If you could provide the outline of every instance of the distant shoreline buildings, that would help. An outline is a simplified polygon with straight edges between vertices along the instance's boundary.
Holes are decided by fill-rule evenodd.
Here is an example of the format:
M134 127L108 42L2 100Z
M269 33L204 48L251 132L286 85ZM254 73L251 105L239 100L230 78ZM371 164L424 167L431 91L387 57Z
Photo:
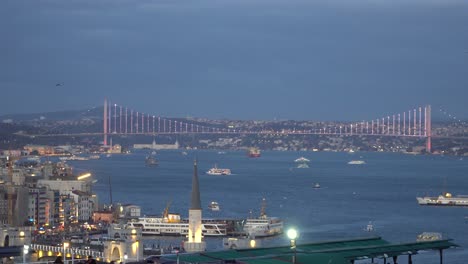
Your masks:
M174 144L156 144L156 140L155 142L154 138L152 144L134 144L133 147L135 149L142 149L161 150L175 150L180 148L178 141L176 140Z

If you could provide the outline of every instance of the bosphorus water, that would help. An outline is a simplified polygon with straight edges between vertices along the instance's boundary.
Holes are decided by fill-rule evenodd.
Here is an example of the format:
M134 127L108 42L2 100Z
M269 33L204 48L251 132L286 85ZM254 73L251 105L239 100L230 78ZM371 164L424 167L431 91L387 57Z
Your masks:
M109 203L109 191L108 178L111 178L114 202L129 203L139 205L144 215L161 215L167 203L171 202L170 211L187 217L190 197L193 161L196 156L198 161L201 197L204 218L247 218L251 212L256 217L259 213L262 198L266 198L268 215L281 217L285 222L285 229L295 226L300 232L298 243L379 235L391 242L413 242L421 232L440 232L444 237L452 238L461 248L444 251L444 263L466 263L468 257L468 208L419 206L415 196L430 195L436 196L445 191L468 195L468 159L430 155L409 155L393 153L377 153L357 152L353 154L332 152L287 152L263 151L261 158L249 158L242 151L227 151L224 155L214 151L199 151L188 151L188 155L182 155L180 151L158 151L159 167L146 167L144 160L147 153L143 151L127 155L114 155L109 158L103 156L100 160L78 161L69 162L78 170L90 170L98 181L93 188L102 203ZM438 252L429 252L412 257L415 263L439 263ZM233 174L226 176L208 176L205 172L216 164L220 167L231 169ZM261 241L263 246L288 244L285 235ZM308 169L298 169L293 161L302 155L311 161ZM210 251L223 248L220 239L207 238ZM211 212L206 208L211 201L217 201L222 209L218 212ZM348 160L366 160L366 165L347 165ZM370 234L364 230L370 220L376 230ZM150 238L146 242L162 241L163 238ZM319 183L322 188L314 189L314 183ZM179 241L183 238L170 238L170 241ZM406 263L406 257L402 257L399 262Z

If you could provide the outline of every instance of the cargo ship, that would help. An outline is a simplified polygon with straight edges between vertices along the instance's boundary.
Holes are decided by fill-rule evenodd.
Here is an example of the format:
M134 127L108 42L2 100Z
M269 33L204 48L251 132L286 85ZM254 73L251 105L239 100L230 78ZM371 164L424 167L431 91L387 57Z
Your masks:
M417 200L420 205L425 205L444 206L468 206L468 196L466 195L460 195L453 197L451 193L445 193L442 195L437 196L439 197L417 197Z
M254 147L252 149L251 147L248 151L248 156L252 158L256 158L261 156L261 153L259 149Z

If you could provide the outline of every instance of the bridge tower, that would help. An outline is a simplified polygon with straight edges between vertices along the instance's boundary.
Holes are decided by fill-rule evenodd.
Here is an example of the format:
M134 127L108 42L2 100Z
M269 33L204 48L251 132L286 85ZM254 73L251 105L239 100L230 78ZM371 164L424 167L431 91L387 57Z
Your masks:
M106 146L107 146L107 114L108 116L107 109L107 99L104 99L104 108L103 125L103 134L104 138L103 139L103 145Z
M431 147L432 149L432 144L431 140L432 136L431 123L431 107L429 104L425 109L425 116L426 120L425 125L427 141L426 142L426 151L427 153L431 153L432 152Z

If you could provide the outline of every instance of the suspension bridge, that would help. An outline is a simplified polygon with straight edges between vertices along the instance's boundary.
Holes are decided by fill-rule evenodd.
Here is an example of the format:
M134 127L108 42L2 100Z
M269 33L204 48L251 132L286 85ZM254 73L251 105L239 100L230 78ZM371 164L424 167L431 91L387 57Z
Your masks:
M228 127L221 127L218 125L209 125L187 120L177 120L149 114L137 111L119 104L113 104L105 98L104 102L103 121L103 133L93 133L93 135L103 135L104 146L108 144L108 137L111 135L147 135L182 134L242 134L265 135L335 135L356 136L360 135L375 136L409 137L426 138L426 150L430 153L432 136L431 105L422 106L406 111L371 120L366 121L342 123L323 123L322 127L318 127L313 129L256 129L252 130L240 128Z
M303 135L358 136L403 137L425 139L427 152L431 152L432 146L432 138L453 138L453 136L446 136L439 134L434 135L432 127L432 109L430 105L416 107L408 110L374 119L355 122L315 122L313 126L300 128L265 126L243 126L229 125L231 122L218 123L180 118L169 118L137 111L129 107L111 102L104 98L102 130L98 132L66 133L50 133L32 136L103 136L103 145L108 146L110 136L121 136L142 135L146 136L167 135L186 135L201 134L224 135ZM464 125L468 125L442 109L440 110L455 122ZM463 135L456 138L465 138Z

